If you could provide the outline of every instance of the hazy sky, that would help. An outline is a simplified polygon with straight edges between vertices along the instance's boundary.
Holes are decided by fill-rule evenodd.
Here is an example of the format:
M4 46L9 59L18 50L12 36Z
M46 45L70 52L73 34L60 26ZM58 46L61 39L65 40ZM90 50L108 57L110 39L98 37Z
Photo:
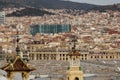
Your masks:
M116 3L120 3L120 0L69 0L72 1L78 2L87 3L94 4L103 5L107 5Z

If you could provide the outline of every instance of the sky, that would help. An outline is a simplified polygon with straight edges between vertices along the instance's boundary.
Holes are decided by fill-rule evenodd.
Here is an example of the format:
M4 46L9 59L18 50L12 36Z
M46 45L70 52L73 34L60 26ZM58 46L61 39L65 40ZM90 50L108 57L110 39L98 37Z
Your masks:
M109 5L113 4L120 3L120 0L68 0L71 1L77 2L86 3L94 4L101 5Z

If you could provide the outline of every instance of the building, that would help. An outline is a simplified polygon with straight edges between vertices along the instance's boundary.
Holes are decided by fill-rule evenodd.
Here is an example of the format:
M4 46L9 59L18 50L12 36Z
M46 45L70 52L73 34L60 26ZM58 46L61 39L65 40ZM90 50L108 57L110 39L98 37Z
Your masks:
M21 52L19 46L17 46L16 49L16 55L13 59L12 57L10 58L5 59L7 60L7 64L6 64L1 68L0 69L1 69L7 72L7 80L14 80L15 75L16 73L20 73L20 75L22 78L22 80L28 80L29 78L30 72L36 69L34 68L30 65L29 65L27 60L23 60L21 56L20 55Z
M76 50L76 46L74 43L74 47L73 45L72 49L70 53L68 53L68 55L70 58L69 62L70 64L70 65L66 73L66 80L83 80L83 72L80 65L80 58L79 58L81 54L81 52L80 54L78 50Z
M14 80L15 75L16 73L20 73L22 77L22 80L28 80L29 78L29 73L34 70L36 69L30 66L31 65L27 66L29 65L24 61L22 59L20 56L16 56L15 60L12 61L14 62L11 62L7 63L7 66L3 66L1 69L7 72L7 79L10 80ZM20 80L21 80L21 79L20 78Z
M56 33L69 32L71 31L71 26L67 24L55 24L51 25L46 24L42 25L31 25L30 28L30 32L33 36L34 35L38 33L43 33L47 34L54 33L52 34Z
M43 44L35 43L37 44L32 43L34 44L29 44L29 52L30 50L29 54L30 60L58 60L67 61L69 60L69 56L67 55L70 51L70 50L69 48L61 47L50 47L52 48L48 47L47 48L43 46L45 45ZM113 50L115 49L111 50L100 50L98 51L92 50L79 49L77 50L81 53L80 57L80 60L119 60L120 58L120 51L118 50Z
M0 24L4 24L5 22L5 12L3 11L4 12L0 12Z
M0 60L4 60L5 58L5 52L2 51L2 46L0 46Z

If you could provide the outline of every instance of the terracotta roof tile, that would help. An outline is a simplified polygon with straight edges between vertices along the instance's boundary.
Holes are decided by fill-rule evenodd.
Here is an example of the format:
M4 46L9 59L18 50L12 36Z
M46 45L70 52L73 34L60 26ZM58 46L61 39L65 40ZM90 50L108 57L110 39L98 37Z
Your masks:
M26 63L19 57L17 56L13 63L11 63L1 68L2 69L6 71L32 71L36 69L32 67Z

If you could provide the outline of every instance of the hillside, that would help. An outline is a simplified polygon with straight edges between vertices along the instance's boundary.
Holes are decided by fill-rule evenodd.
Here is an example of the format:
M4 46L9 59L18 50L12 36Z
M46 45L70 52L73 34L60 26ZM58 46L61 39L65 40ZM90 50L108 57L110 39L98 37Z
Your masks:
M104 6L98 6L91 9L93 10L97 10L102 12L108 10L116 11L120 11L120 4L116 4L112 5L108 5Z
M104 6L92 5L93 4L80 3L68 1L58 0L0 0L0 10L2 10L4 8L17 8L22 7L26 8L20 11L18 9L17 11L12 13L13 14L9 14L6 16L20 16L18 17L23 16L41 16L45 14L51 15L54 13L50 13L46 11L42 10L40 10L40 8L55 9L69 9L67 10L73 9L77 9L87 11L85 12L93 10L94 11L98 11L103 12L107 10L118 11L120 11L120 4L108 5Z
M16 7L20 6L18 7L22 6L26 7L30 6L29 7L41 8L56 9L74 9L87 10L92 9L92 8L97 6L95 5L93 5L84 3L80 3L68 1L54 0L0 0L1 2L6 4L11 5L12 3L12 6L18 6ZM4 7L7 7L3 5L1 5Z
M9 17L12 16L20 17L23 16L43 16L45 14L50 15L54 15L54 14L46 11L34 8L24 8L26 9L18 10L10 14L5 15Z

